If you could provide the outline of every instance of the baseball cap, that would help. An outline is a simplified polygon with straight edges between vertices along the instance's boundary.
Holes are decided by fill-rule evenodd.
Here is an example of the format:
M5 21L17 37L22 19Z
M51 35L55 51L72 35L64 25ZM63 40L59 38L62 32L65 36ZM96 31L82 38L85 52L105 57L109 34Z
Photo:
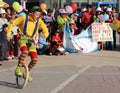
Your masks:
M33 6L30 11L30 12L34 12L37 11L42 12L42 11L39 6Z

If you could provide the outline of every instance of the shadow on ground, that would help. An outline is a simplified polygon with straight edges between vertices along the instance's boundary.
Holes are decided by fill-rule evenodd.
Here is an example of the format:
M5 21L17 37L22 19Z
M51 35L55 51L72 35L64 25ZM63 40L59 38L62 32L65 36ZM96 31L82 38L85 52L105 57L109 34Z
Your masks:
M4 81L0 81L0 86L3 86L13 88L17 88L17 85L14 83L12 83Z

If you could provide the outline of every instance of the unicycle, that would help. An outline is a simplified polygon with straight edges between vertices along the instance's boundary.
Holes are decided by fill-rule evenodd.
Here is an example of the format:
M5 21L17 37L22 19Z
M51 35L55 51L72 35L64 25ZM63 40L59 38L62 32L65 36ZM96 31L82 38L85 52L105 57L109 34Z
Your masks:
M18 87L18 88L22 89L23 88L27 85L28 81L29 73L28 66L25 64L24 63L21 67L22 76L17 76L16 74L16 83Z

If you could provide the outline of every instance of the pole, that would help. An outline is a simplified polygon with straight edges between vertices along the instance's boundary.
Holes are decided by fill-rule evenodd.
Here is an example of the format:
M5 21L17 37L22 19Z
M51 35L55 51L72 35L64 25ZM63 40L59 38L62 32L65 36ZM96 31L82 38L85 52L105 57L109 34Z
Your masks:
M57 0L57 8L59 8L59 2L60 4L59 0Z
M118 0L118 8L117 6L118 9L119 14L120 12L120 0Z
M26 2L27 1L23 0L23 8L26 9Z

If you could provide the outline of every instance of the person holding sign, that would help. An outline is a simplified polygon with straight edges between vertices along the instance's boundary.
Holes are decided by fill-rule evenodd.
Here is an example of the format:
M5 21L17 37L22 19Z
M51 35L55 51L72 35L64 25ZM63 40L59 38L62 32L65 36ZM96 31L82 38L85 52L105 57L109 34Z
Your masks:
M103 12L101 8L102 7L98 7L96 10L96 16L95 14L93 18L95 22L97 19L97 22L102 22L103 13L101 12ZM98 42L98 50L101 50L102 48L102 42Z
M109 8L109 6L106 10L106 14L110 15L109 16L109 19L104 22L108 23L112 23L113 19L113 17L112 8ZM106 50L112 50L112 42L111 41L107 41L106 44Z

